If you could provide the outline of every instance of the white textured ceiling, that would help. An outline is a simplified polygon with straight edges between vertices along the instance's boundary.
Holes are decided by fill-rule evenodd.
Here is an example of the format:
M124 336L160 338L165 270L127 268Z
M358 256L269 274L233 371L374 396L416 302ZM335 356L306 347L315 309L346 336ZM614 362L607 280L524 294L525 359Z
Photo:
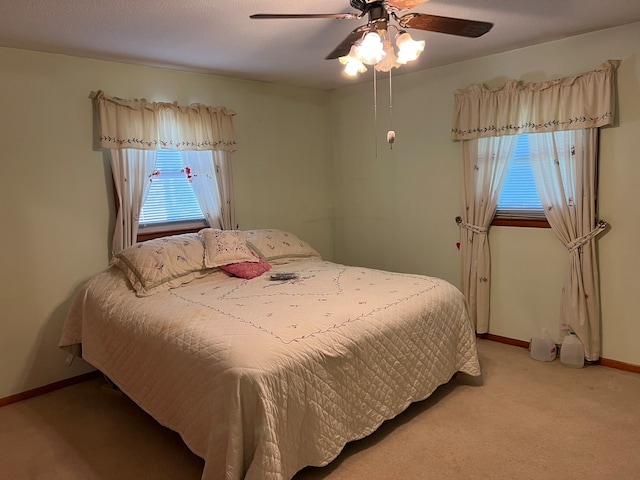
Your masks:
M355 80L344 77L338 61L323 59L355 28L366 23L366 19L356 20L319 19L251 20L248 16L255 13L358 13L350 7L348 0L260 0L15 0L1 0L0 5L0 46L33 50L202 72L239 78L326 89L352 84ZM493 22L494 28L481 38L473 39L411 29L412 36L427 42L426 50L415 64L396 70L397 74L438 66L633 22L640 21L640 0L430 0L410 11ZM364 73L359 81L371 81L370 73Z

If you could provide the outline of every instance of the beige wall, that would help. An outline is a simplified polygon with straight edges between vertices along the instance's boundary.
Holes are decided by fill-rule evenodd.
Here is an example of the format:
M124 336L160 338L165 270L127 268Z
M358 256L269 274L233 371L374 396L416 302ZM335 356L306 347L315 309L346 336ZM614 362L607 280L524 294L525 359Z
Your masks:
M90 92L99 89L118 97L230 106L235 111L239 150L233 156L239 228L275 227L293 231L313 244L327 259L387 269L436 275L458 284L458 231L453 219L459 213L460 145L449 140L453 89L480 82L496 86L511 78L540 81L590 70L606 59L622 59L619 75L620 126L603 131L600 183L600 215L613 226L600 240L604 357L640 365L640 322L632 301L640 290L640 256L628 252L640 234L637 189L640 167L635 141L640 131L640 65L640 23L619 28L394 78L393 124L398 140L391 151L383 140L374 144L373 95L371 84L326 92L77 58L0 48L0 129L2 142L0 188L2 231L0 238L0 398L82 373L90 368L80 361L67 368L57 342L70 299L84 281L107 265L109 237L114 216L108 168L101 153L95 149ZM538 327L555 332L566 254L550 230L500 228L491 230L493 281L491 333L527 340ZM389 127L387 85L380 80L378 100L378 138L383 139Z
M640 162L637 145L640 128L640 23L393 78L393 125L398 138L392 150L384 143L388 122L388 82L380 79L378 95L378 138L377 157L374 143L373 92L370 85L345 88L331 93L334 144L335 252L337 261L440 276L458 285L458 230L453 218L459 213L461 144L449 140L454 90L480 82L493 87L502 86L506 80L545 81L591 70L608 59L623 60L618 72L619 126L603 130L601 137L600 179L600 216L613 226L598 240L601 274L603 357L640 365L640 315L634 301L640 291L640 256L631 251L640 235L640 201L636 192L640 181ZM545 327L557 338L560 291L568 258L562 246L550 230L494 227L489 236L492 254L492 291L490 333L528 341L537 329Z
M110 231L114 217L110 178L103 156L93 146L94 133L90 92L101 89L113 96L161 101L195 102L226 106L237 111L235 126L240 149L233 156L237 199L237 218L241 228L277 227L294 232L313 244L326 258L332 258L330 168L327 127L327 92L219 78L211 76L10 49L0 48L0 127L1 149L0 202L2 225L0 240L0 399L89 370L80 360L67 368L64 354L56 346L71 297L85 280L107 266Z

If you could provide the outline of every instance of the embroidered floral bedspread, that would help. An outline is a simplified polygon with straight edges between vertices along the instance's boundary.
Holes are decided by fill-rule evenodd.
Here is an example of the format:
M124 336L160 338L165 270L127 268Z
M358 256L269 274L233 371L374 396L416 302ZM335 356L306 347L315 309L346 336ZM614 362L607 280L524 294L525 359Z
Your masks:
M288 480L306 465L324 466L337 456L347 442L364 437L412 403L425 398L458 371L480 375L474 336L462 295L455 287L438 278L381 271L314 260L278 265L261 277L245 280L219 272L146 298L135 297L119 270L113 267L95 277L74 300L60 343L64 349L81 342L83 358L108 376L129 396L160 423L180 433L191 450L205 459L204 479ZM270 281L270 273L295 272L296 278L284 281Z

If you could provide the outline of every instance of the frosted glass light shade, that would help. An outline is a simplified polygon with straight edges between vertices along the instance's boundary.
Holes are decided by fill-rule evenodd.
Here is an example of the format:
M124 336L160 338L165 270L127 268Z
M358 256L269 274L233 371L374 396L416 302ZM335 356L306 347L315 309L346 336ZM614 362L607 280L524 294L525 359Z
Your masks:
M400 63L398 63L398 59L394 51L393 46L389 40L385 38L383 44L384 50L386 54L382 60L375 65L375 70L382 72L388 72L394 68L400 67Z
M397 36L396 43L398 47L398 63L405 64L410 61L416 60L424 49L425 47L425 41L416 41L412 39L409 33L405 32Z
M364 73L367 69L362 62L358 57L355 52L355 48L356 47L352 46L348 55L339 58L340 63L341 63L345 66L344 70L347 75L353 77L360 73Z
M380 62L385 55L383 44L380 35L376 32L368 32L359 44L355 45L355 52L358 58L365 64L372 65Z

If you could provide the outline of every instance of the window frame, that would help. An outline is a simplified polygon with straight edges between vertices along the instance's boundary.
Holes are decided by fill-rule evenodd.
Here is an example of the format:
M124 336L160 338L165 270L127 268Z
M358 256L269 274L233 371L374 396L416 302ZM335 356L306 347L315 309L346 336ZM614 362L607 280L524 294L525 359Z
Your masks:
M196 233L209 226L204 218L199 220L187 220L171 222L158 223L143 227L139 227L136 238L136 242L143 242L149 240L175 235L190 233ZM115 209L116 213L120 207L115 180L112 174L112 187Z
M552 228L546 218L530 218L514 216L499 216L496 214L491 222L491 226L521 227L526 228Z
M187 233L196 233L202 229L208 227L208 225L204 220L198 221L182 221L170 222L148 226L138 230L137 237L137 241L140 242L157 238Z
M490 226L504 226L511 227L534 228L552 228L544 215L544 211L541 209L537 210L523 211L523 214L519 215L511 210L501 214L497 209ZM527 134L519 134L518 136L523 136ZM526 212L531 212L530 214Z
M190 186L194 201L198 202L193 191L193 187L184 169L182 151L176 150L158 149L156 152L156 168L162 168L157 162L166 162L169 158L173 163L169 164L173 170L169 170L168 175L174 178L174 183L176 178L180 181L179 187L184 190L188 184ZM139 234L162 232L194 228L198 225L207 225L204 215L198 205L198 210L201 216L198 218L191 217L187 219L159 221L143 224L140 217L139 230ZM164 194L160 197L162 200L162 206L166 209L167 201L165 194L167 189L159 189ZM149 187L150 189L160 184L153 181ZM170 185L176 185L173 183L167 186L168 192L175 189ZM164 178L161 171L156 170L160 175L160 181ZM163 153L165 156L165 160L159 158Z

